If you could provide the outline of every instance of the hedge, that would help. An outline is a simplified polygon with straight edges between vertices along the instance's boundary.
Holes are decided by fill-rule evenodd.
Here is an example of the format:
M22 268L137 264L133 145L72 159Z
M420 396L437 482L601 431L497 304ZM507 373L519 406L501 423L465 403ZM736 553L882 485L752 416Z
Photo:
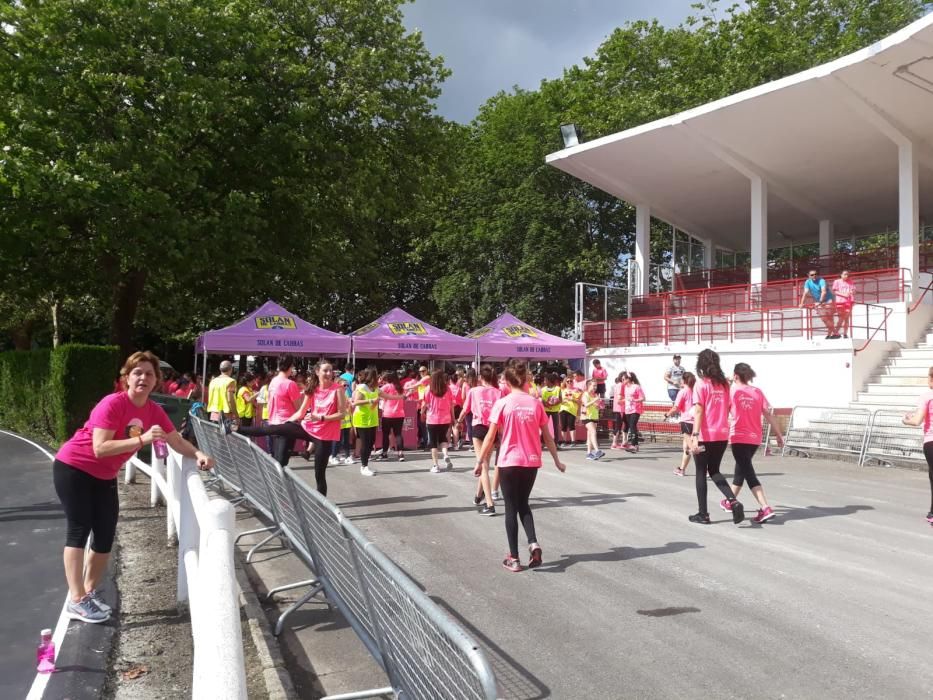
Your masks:
M120 367L120 354L117 347L66 344L52 350L16 351L0 353L0 426L21 433L59 444L65 440L86 421L91 409L103 396L112 391Z

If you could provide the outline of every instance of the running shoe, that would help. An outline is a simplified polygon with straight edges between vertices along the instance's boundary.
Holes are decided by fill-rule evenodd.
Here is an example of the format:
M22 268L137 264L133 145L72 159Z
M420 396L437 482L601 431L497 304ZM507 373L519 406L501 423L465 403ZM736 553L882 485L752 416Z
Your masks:
M502 498L499 490L494 490L491 495L494 501L501 500L502 500Z
M371 469L367 466L361 466L360 470L360 474L364 476L373 476L377 473Z
M701 513L697 513L689 516L688 519L691 522L701 524L710 524L710 517L708 513Z
M685 472L682 468L678 467L673 471L673 475L683 477L685 476Z
M758 523L762 523L773 518L776 514L771 507L767 507L763 509L759 509L757 514L755 518L754 517L754 522Z
M926 518L927 522L933 525L933 511L931 511L927 514Z
M594 454L594 460L599 460L606 456L605 452L601 450L597 450Z
M68 601L66 608L66 612L69 618L71 619L94 624L107 621L110 617L110 613L106 613L101 610L91 597L90 594L86 594L82 599L77 602Z
M445 461L446 469L448 470L452 470L453 468L453 464L451 459L448 455L448 457L445 457Z
M638 445L629 445L625 447L625 451L632 453L636 453L640 450L639 449Z
M483 495L479 495L474 497L473 502L474 506L479 506L483 503L485 499Z
M351 456L347 456L344 462L344 464L349 465L351 465L355 463L353 457Z
M398 461L401 462L405 462L405 456L402 454L400 454L398 458Z
M722 499L720 502L721 509L728 512L732 512L732 503L727 499Z
M732 507L731 509L733 521L734 524L738 524L742 522L745 518L743 505L738 501L736 500L732 502Z
M430 472L433 473L439 473L442 471L441 470L438 464L435 464L431 467Z
M101 611L109 615L112 611L112 607L104 601L102 597L97 589L92 589L88 594Z
M335 466L339 464L340 463L336 457L335 456L331 456L328 460L328 466Z
M589 452L585 455L585 459L593 461L596 458L594 457L595 453L593 452Z
M530 557L528 568L536 568L542 564L542 548L538 544L534 543L529 545Z
M522 568L519 559L515 558L508 554L501 564L507 569L512 572L521 572Z
M492 516L496 514L496 510L494 505L492 506L485 506L478 512L483 515Z
M382 454L377 454L373 456L373 461L384 461L388 459L388 455L384 453L380 453Z

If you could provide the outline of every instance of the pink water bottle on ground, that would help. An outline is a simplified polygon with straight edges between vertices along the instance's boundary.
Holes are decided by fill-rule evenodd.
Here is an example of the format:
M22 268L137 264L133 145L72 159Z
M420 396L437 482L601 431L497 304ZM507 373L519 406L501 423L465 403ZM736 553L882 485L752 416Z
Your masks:
M52 639L52 629L43 629L40 634L40 642L37 648L37 671L40 673L52 673L55 669L55 645Z
M168 455L168 450L166 442L163 440L153 440L153 447L155 454L158 459L165 460Z

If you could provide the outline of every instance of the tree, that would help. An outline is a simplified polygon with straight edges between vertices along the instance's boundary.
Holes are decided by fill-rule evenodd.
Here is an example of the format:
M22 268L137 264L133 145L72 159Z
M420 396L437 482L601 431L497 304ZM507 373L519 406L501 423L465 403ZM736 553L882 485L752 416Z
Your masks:
M425 51L419 35L405 33L397 0L235 0L88 2L26 0L2 6L0 18L9 31L0 33L0 140L5 145L0 167L0 267L6 280L25 263L32 285L16 291L17 303L34 307L40 291L54 290L58 297L107 299L111 340L130 349L138 310L165 335L190 336L197 323L235 316L271 296L299 301L299 310L327 320L333 303L349 303L363 315L380 302L374 289L393 291L405 281L384 259L398 252L399 232L419 200L443 143L444 121L431 113L445 69Z

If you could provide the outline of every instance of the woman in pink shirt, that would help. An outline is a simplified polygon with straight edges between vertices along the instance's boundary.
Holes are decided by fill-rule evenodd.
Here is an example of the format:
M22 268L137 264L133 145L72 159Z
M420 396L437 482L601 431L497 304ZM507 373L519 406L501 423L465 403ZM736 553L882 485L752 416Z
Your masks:
M594 359L592 363L591 377L596 384L596 392L601 398L605 398L606 384L606 380L608 376L607 370L601 366L600 360Z
M623 396L624 420L627 427L627 438L623 446L627 451L638 452L639 441L637 427L640 416L644 409L645 394L635 373L628 372L624 381Z
M384 372L381 377L380 394L383 398L381 426L382 432L382 448L380 459L387 460L390 443L389 436L390 432L394 435L395 447L399 462L404 462L404 443L402 433L405 415L404 394L400 380L396 372Z
M458 423L464 422L466 416L472 416L472 436L475 454L477 459L473 475L479 477L478 487L474 498L474 505L479 506L485 499L485 505L480 512L491 516L496 513L493 500L488 467L483 465L479 459L484 439L488 432L491 412L494 405L501 397L494 368L488 364L483 364L480 369L479 384L469 390Z
M565 467L558 458L557 447L547 427L548 420L541 402L528 395L524 389L528 376L527 364L520 362L506 368L504 374L512 392L496 402L490 415L489 428L480 453L480 462L488 467L488 461L498 435L501 439L497 470L500 474L505 510L505 523L509 552L502 565L514 573L522 570L518 552L518 519L520 518L528 540L530 553L529 568L538 567L542 562L542 548L538 545L529 499L542 459L542 440L550 453L558 470L564 472Z
M856 291L854 283L849 281L849 270L843 270L840 274L840 278L836 279L832 285L832 293L835 301L835 305L838 315L838 322L835 330L835 334L842 332L842 337L847 338L850 331L850 322L852 310L854 303L854 296Z
M921 395L916 409L913 414L908 414L903 420L904 425L923 426L924 431L923 450L927 464L931 491L931 506L926 518L933 527L933 366L928 371L928 391Z
M121 391L107 395L96 404L85 424L58 450L52 466L54 487L61 501L67 522L63 560L69 593L65 613L69 618L91 623L105 622L110 616L111 607L102 600L97 590L101 577L106 570L115 534L119 511L117 476L120 469L139 449L162 439L177 452L197 460L200 470L214 466L212 458L198 450L178 433L162 408L149 399L161 379L159 358L150 352L136 352L127 359L120 372ZM90 551L85 562L85 544L92 533Z
M768 421L775 435L779 446L784 445L779 426L771 414L771 407L761 390L750 384L756 374L747 363L735 364L731 397L730 444L736 464L732 490L736 497L746 480L760 507L754 521L758 523L762 523L774 517L775 513L768 503L762 487L753 467L752 458L762 442L762 416ZM731 504L724 498L720 505L724 510L731 511Z
M624 416L624 389L627 373L623 371L617 377L614 386L612 400L613 424L613 440L610 449L622 449L625 442L625 434L624 432L626 428Z
M710 519L707 504L707 473L721 491L730 505L734 523L739 524L744 518L744 508L736 499L725 478L720 472L720 465L728 445L730 402L730 386L721 368L719 355L711 349L704 349L698 356L696 369L699 380L695 383L693 392L694 428L691 434L690 448L697 466L695 481L698 505L698 512L688 517L691 522L709 525Z
M693 407L693 392L696 378L694 374L689 372L684 372L681 379L682 383L671 409L665 413L666 417L671 417L676 413L680 413L680 428L682 436L683 453L681 465L674 470L674 474L682 477L686 475L686 469L689 464L691 455L690 448L690 441L694 426Z
M438 369L430 376L430 383L424 395L422 413L425 419L433 462L431 473L437 473L441 471L438 461L438 449L442 451L443 456L447 470L451 470L453 465L448 453L449 444L447 436L453 421L453 414L454 398L447 381L446 373L442 369Z

